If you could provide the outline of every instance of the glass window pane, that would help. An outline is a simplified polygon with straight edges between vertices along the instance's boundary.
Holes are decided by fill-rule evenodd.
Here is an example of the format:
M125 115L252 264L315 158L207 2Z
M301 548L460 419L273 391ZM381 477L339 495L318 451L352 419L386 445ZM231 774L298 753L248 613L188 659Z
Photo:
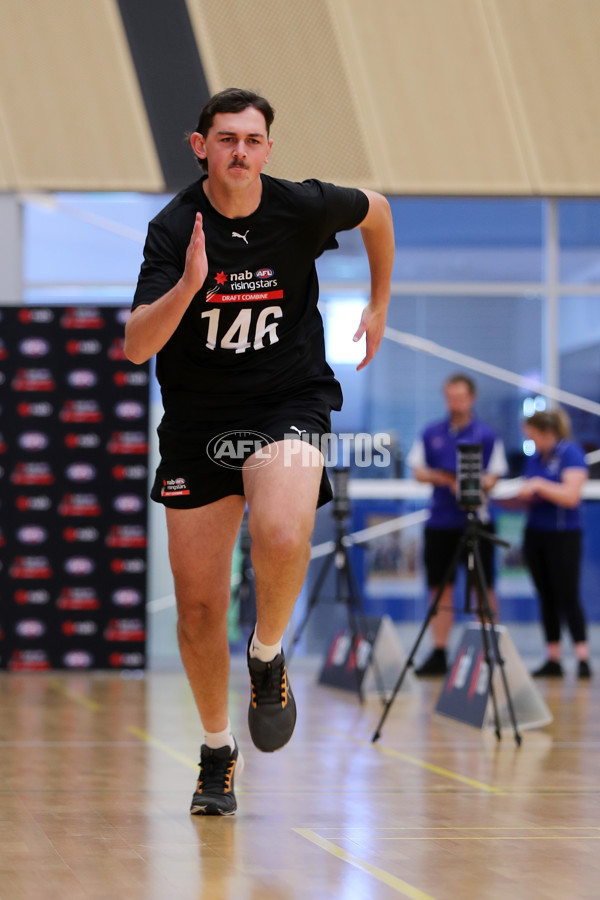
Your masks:
M561 200L558 204L560 245L560 281L564 283L600 284L600 200L588 199L584 200Z
M397 250L393 276L396 281L421 282L443 281L448 282L540 282L542 275L543 201L531 199L390 198L394 224ZM354 279L367 280L369 273L358 230L339 235L340 251L324 254L318 262L320 279L334 281Z
M52 286L94 286L101 289L105 286L126 285L128 290L120 292L131 298L131 291L137 279L148 222L171 198L163 195L123 194L60 194L31 196L23 202L23 259L26 299L30 302L53 302ZM77 297L69 297L69 303L85 298L86 290ZM111 293L109 289L102 294L102 300L111 301ZM87 302L99 302L97 293Z
M590 400L600 403L600 295L596 296L568 297L561 298L559 308L560 385L563 389ZM571 406L565 406L572 420L574 439L583 445L585 450L592 450L600 447L600 418L592 413L580 410Z
M425 425L445 415L441 388L444 378L458 370L465 370L474 377L478 387L477 414L485 421L497 429L503 438L515 471L521 464L522 435L520 426L523 400L527 393L516 386L470 369L466 366L384 339L381 349L371 365L367 402L368 416L367 427L376 432L391 428L397 430L404 455L408 452L415 438ZM393 298L388 319L391 328L430 340L439 346L441 354L445 348L500 367L518 375L539 378L541 369L542 298L538 297L456 297L425 296Z

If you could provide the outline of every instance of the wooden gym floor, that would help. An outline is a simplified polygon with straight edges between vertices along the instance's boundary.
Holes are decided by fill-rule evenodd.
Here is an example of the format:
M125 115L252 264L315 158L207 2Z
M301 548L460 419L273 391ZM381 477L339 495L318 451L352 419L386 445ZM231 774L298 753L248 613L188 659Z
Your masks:
M355 695L316 685L319 662L300 658L289 667L300 714L295 734L287 748L267 756L253 748L247 732L248 679L243 659L233 659L231 695L232 721L247 764L237 790L238 815L230 818L194 818L187 813L194 785L200 732L189 689L181 672L151 672L139 679L104 673L0 674L0 900L115 900L305 900L389 900L400 897L445 900L582 900L600 897L600 680L580 684L569 674L562 682L539 684L556 720L545 729L524 732L523 746L517 750L511 732L498 744L494 736L438 716L433 710L441 682L419 683L412 694L398 696L376 745L370 739L382 709L376 696L361 706Z

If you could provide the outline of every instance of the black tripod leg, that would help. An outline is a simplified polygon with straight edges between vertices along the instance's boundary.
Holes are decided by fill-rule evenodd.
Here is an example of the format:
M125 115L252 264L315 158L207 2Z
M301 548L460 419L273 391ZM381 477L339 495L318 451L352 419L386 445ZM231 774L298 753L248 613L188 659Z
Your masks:
M486 587L485 576L478 545L474 543L473 552L477 580L478 600L478 607L482 629L482 636L484 644L484 652L489 655L489 649L488 636L486 630L486 618L490 625L490 641L494 649L494 655L499 667L508 709L516 743L519 747L523 741L519 732L504 666L504 660L500 652L499 644ZM490 691L493 702L497 738L501 741L501 729L495 694L492 680L494 671L490 665Z
M391 695L385 706L381 717L372 738L372 742L376 742L380 737L382 728L392 705L400 689L408 669L412 666L414 657L431 620L436 613L441 598L446 588L450 583L459 561L465 545L465 538L464 534L459 543L453 558L438 589L436 596L430 604L429 609L420 631L395 685Z
M480 607L478 611L481 627L482 641L484 652L484 656L488 669L488 690L492 700L495 733L498 741L501 741L502 737L500 718L495 690L493 682L494 666L494 660L490 651L490 643L487 631L487 621ZM490 624L493 629L493 624Z
M320 592L334 557L334 553L330 553L326 558L317 577L312 591L307 602L305 614L300 624L296 630L286 654L288 665L294 649L300 638L307 623L313 608L317 605Z
M345 571L348 587L349 595L353 604L353 609L348 608L348 614L351 627L357 634L364 634L366 637L367 629L364 611L360 593L351 562L349 549L347 545L343 543L343 549L345 564ZM379 696L383 705L385 702L385 688L379 667L374 655L374 646L371 645L369 657L365 665L365 669L372 663Z
M493 681L493 661L490 651L490 645L486 628L487 622L491 622L491 612L488 599L483 587L485 581L481 582L478 564L479 550L475 538L470 538L469 543L469 550L467 559L466 582L465 612L471 612L470 604L472 592L475 591L477 600L476 612L480 621L483 652L488 671L488 692L492 700L495 731L496 737L500 741L502 736L498 706Z
M345 575L347 591L347 600L346 604L351 641L351 652L357 653L362 632L359 621L359 616L362 612L362 602L358 588L351 565L348 550L345 544L341 543L336 553L341 555L337 557L337 595L338 599L342 597L342 577ZM364 697L359 668L356 664L355 669L358 695L360 702L364 702ZM338 564L341 560L341 565Z

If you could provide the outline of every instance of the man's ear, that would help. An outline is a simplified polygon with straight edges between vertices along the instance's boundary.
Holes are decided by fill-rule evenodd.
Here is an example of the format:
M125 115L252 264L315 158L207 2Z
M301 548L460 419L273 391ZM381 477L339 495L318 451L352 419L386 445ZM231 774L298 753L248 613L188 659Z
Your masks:
M190 135L189 141L191 148L199 159L206 159L207 153L206 155L205 141L204 137L200 132L195 132Z

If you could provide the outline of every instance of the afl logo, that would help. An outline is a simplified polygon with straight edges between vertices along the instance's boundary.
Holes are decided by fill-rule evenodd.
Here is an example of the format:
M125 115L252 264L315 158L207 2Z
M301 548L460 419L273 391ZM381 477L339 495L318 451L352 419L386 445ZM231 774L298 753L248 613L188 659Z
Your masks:
M31 619L25 619L16 623L15 630L19 636L27 638L37 638L42 636L46 630L44 623L39 620Z
M34 525L20 527L17 532L17 538L22 543L31 545L40 544L46 541L48 536L48 533L46 529L40 526Z
M142 600L141 592L136 589L130 588L120 588L113 592L112 596L112 600L115 605L122 606L136 606L141 604Z
M244 464L249 468L256 468L266 465L275 459L279 450L278 446L268 435L253 431L230 431L218 435L208 443L206 451L210 459L219 466L231 469L241 469Z
M271 278L274 274L274 270L267 268L262 268L257 270L255 274L255 278L262 279Z
M50 349L50 344L46 339L40 338L29 338L22 341L19 346L20 351L24 356L33 357L39 357L47 355Z
M140 496L131 494L123 494L116 496L113 502L113 506L119 513L133 513L140 512L143 508L143 501Z
M22 449L32 451L38 451L44 449L48 446L49 439L46 433L34 431L29 431L21 434L18 439L18 444Z
M65 560L64 565L64 570L70 574L81 576L91 574L95 567L93 561L88 557L70 557Z
M94 479L97 473L96 467L90 464L84 463L75 463L67 467L65 473L68 479L75 482L88 482Z
M98 376L94 371L87 369L77 369L72 371L68 374L67 379L68 383L71 387L84 389L95 386L98 380Z
M94 657L89 652L80 650L70 651L63 656L63 661L66 667L71 668L80 668L78 669L88 668L92 665Z
M145 409L144 405L136 401L122 401L115 406L114 411L116 416L121 419L127 419L131 420L143 417L145 413Z

